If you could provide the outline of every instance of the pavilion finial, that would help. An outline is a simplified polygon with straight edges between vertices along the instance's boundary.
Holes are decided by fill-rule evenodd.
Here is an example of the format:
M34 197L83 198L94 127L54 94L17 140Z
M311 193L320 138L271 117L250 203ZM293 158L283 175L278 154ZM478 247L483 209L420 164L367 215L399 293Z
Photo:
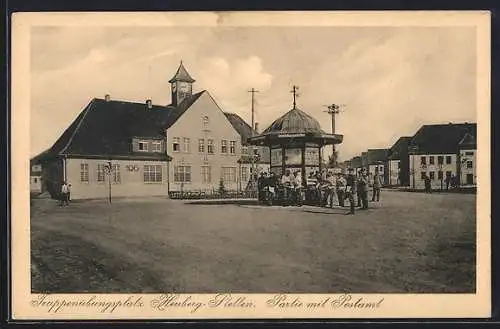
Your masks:
M299 92L298 94L299 87L295 85L293 85L292 88L293 89L289 92L293 93L293 109L297 108L296 107L296 98L300 97L299 96Z

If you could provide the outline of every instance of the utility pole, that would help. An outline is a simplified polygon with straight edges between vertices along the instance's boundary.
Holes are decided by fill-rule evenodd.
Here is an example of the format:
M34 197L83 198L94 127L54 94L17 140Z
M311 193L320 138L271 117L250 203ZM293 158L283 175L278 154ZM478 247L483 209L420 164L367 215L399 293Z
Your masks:
M254 137L255 127L255 104L254 106L255 100L255 93L260 92L254 88L253 88L247 92L251 93L251 124L252 125L251 130L251 137ZM254 145L251 145L251 173L250 178L251 186L253 189L254 185L255 165L255 156Z
M335 116L340 113L341 108L345 106L343 105L336 104L332 104L330 105L326 105L327 109L325 112L331 115L332 134L334 134L336 133L335 120ZM335 157L336 152L336 148L334 143L332 146L332 157Z

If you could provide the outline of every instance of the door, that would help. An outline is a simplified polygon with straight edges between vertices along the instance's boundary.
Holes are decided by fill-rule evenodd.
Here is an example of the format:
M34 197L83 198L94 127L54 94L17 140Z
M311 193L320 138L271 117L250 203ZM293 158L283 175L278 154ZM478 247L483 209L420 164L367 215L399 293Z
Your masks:
M471 185L475 184L473 182L473 174L467 174L466 179L466 183L467 185Z

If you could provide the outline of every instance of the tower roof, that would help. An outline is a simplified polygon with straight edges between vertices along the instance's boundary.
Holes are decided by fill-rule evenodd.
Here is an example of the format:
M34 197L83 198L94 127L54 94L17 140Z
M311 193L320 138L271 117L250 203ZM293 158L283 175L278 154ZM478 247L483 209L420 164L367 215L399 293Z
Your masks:
M178 81L187 82L192 83L196 81L189 75L189 74L183 65L182 60L176 73L173 78L169 80L169 83L172 83Z

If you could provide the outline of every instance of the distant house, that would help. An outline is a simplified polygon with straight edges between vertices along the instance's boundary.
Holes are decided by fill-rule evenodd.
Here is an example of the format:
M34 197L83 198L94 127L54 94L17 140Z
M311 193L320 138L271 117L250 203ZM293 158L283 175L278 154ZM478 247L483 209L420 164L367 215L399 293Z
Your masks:
M389 180L388 173L388 149L368 149L366 153L366 167L369 173L372 177L374 174L377 169L379 174L382 178L384 185L387 185Z
M33 193L42 193L43 191L42 176L42 166L35 157L30 162L30 192Z
M241 136L208 91L193 93L193 85L195 81L181 64L171 81L171 105L154 105L150 99L142 103L114 100L107 94L103 99L94 97L48 151L40 157L45 184L51 194L58 194L62 181L66 181L72 185L72 199L107 197L110 188L113 196L167 196L174 191L212 191L218 188L221 179L227 190L237 190L239 185L238 162L242 154Z
M412 138L407 136L405 137L400 137L389 150L388 163L388 184L392 186L409 186L409 169L408 146Z
M231 123L236 131L240 134L242 147L241 156L238 161L239 165L240 184L239 189L242 190L249 188L249 183L252 173L258 175L263 172L269 172L270 168L270 155L268 147L256 146L252 146L247 143L248 138L252 136L252 127L247 123L238 115L234 113L227 113L226 111L225 115ZM255 123L254 135L258 135L258 124ZM252 163L255 170L255 172L252 172ZM252 149L253 151L253 157L252 154Z
M476 129L476 123L468 123L456 124L451 123L447 124L423 125L412 138L409 144L409 152L410 186L417 188L424 188L424 175L427 174L431 180L431 185L433 189L439 189L445 186L447 178L456 177L456 184L462 186L466 185L471 186L476 185L476 147L475 143Z

